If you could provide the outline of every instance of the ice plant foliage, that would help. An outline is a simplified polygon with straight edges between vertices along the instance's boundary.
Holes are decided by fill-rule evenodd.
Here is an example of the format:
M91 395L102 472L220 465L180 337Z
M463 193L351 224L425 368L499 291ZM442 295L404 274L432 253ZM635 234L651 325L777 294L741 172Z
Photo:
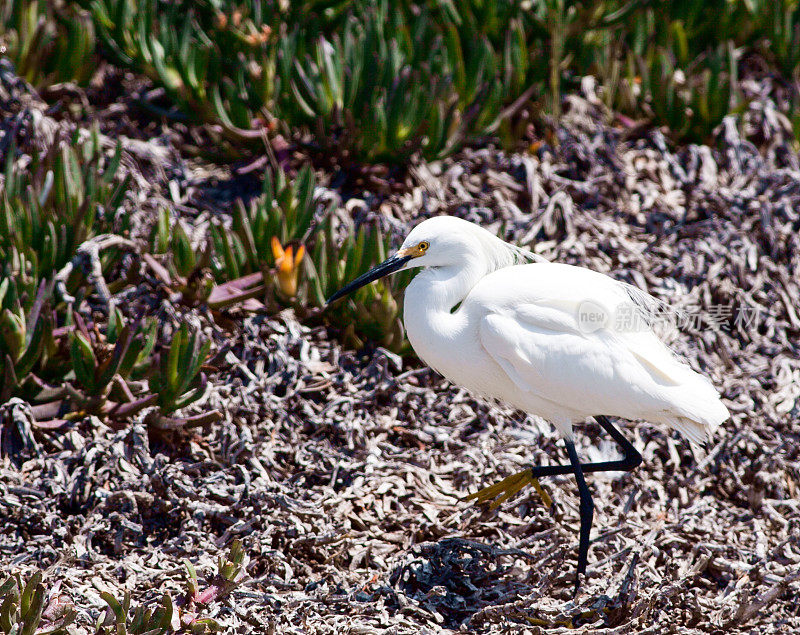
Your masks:
M43 577L41 571L37 571L25 582L19 573L8 576L0 585L0 633L8 635L66 635L77 614L71 602L65 597L58 594L58 585L48 592L42 581Z
M120 174L121 152L119 145L109 157L102 149L98 132L94 131L34 155L29 166L15 164L13 149L9 152L0 197L0 400L17 396L30 401L37 426L55 427L90 413L98 416L111 427L124 427L138 411L154 408L147 421L154 426L172 428L214 420L219 414L213 411L192 417L178 417L175 412L198 400L208 382L201 368L209 355L209 345L195 332L189 333L185 324L167 346L160 343L159 328L154 320L138 321L125 316L112 297L131 283L118 273L123 253L136 247L121 235L127 232L128 214L122 212L130 177ZM189 270L183 236L178 232L172 243L180 271ZM106 283L105 276L117 278L112 284Z
M42 87L63 82L74 82L85 86L96 68L96 41L94 23L90 14L73 3L62 0L9 0L0 4L0 55L7 55L14 64L17 74L36 87Z
M105 590L100 595L109 607L97 625L96 635L148 635L156 633L182 633L201 634L221 631L221 625L211 617L203 617L202 612L207 610L210 604L221 600L237 587L245 578L249 559L243 550L241 541L234 540L227 555L218 557L217 571L206 588L201 591L196 569L189 561L184 561L187 572L186 593L175 601L166 592L155 606L132 606L130 593L125 591L121 600Z
M39 85L74 79L83 83L98 51L112 61L146 76L164 89L183 116L208 125L222 152L231 155L258 148L264 135L279 133L297 138L308 150L330 152L343 162L401 163L416 153L430 158L447 155L465 144L495 133L511 144L515 135L511 120L526 104L528 113L560 113L562 93L580 77L593 74L600 82L600 96L611 108L664 125L681 121L672 133L680 139L699 140L709 136L725 114L735 113L743 100L736 85L736 63L751 51L762 55L791 83L800 69L800 9L796 0L727 0L642 3L615 0L569 3L562 0L435 2L405 0L389 5L386 1L265 3L255 0L204 2L153 0L80 0L76 3L12 0L1 12L0 38L25 76ZM796 117L800 100L794 88L790 117ZM666 86L671 99L663 101Z

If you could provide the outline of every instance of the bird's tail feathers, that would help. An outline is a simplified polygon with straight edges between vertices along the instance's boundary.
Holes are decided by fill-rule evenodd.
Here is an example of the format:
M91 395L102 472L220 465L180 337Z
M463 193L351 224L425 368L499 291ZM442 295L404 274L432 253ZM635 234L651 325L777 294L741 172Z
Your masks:
M683 436L693 443L700 446L704 445L709 438L713 435L713 432L716 428L685 417L678 416L669 421L669 425Z
M707 386L710 390L697 391L701 394L691 395L687 401L691 401L684 410L683 414L676 414L668 419L667 423L692 442L701 446L712 436L722 423L730 417L730 413L709 382Z

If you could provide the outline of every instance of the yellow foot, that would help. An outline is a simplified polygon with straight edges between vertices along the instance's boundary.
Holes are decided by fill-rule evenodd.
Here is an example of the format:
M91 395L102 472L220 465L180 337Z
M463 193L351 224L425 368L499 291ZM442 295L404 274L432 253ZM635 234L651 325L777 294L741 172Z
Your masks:
M497 483L493 484L465 497L464 501L475 499L477 504L484 504L492 501L488 509L493 510L514 496L527 485L532 485L542 499L548 509L552 507L552 499L539 483L537 479L533 477L530 468L509 476Z

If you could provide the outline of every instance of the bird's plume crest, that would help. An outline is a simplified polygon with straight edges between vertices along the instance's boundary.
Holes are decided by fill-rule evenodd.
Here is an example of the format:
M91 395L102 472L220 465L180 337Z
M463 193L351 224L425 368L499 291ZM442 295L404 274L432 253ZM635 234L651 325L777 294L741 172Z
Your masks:
M483 251L486 255L490 264L490 270L495 271L502 268L520 264L525 264L533 262L549 262L545 258L525 248L508 243L493 234L487 230L481 228L481 231L476 233L476 236L484 248Z

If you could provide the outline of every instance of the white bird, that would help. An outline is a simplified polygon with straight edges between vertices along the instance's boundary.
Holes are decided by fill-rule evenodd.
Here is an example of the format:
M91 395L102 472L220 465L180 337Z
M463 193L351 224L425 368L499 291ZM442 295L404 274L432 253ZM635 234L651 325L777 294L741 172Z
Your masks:
M702 444L729 415L712 383L672 355L645 320L648 310L658 302L641 290L586 268L546 262L519 264L533 255L505 242L479 226L455 217L441 216L423 221L409 233L398 252L333 295L329 303L387 274L414 267L425 268L409 283L404 299L404 321L409 341L420 358L451 381L477 394L505 402L521 410L548 419L564 439L571 465L533 466L471 496L485 502L499 496L498 505L530 482L541 492L536 478L574 473L579 488L581 525L575 591L586 568L594 504L583 476L584 472L630 471L641 463L641 455L607 417L644 420L670 425L694 443ZM574 445L572 424L593 417L621 447L624 457L615 461L581 464Z

